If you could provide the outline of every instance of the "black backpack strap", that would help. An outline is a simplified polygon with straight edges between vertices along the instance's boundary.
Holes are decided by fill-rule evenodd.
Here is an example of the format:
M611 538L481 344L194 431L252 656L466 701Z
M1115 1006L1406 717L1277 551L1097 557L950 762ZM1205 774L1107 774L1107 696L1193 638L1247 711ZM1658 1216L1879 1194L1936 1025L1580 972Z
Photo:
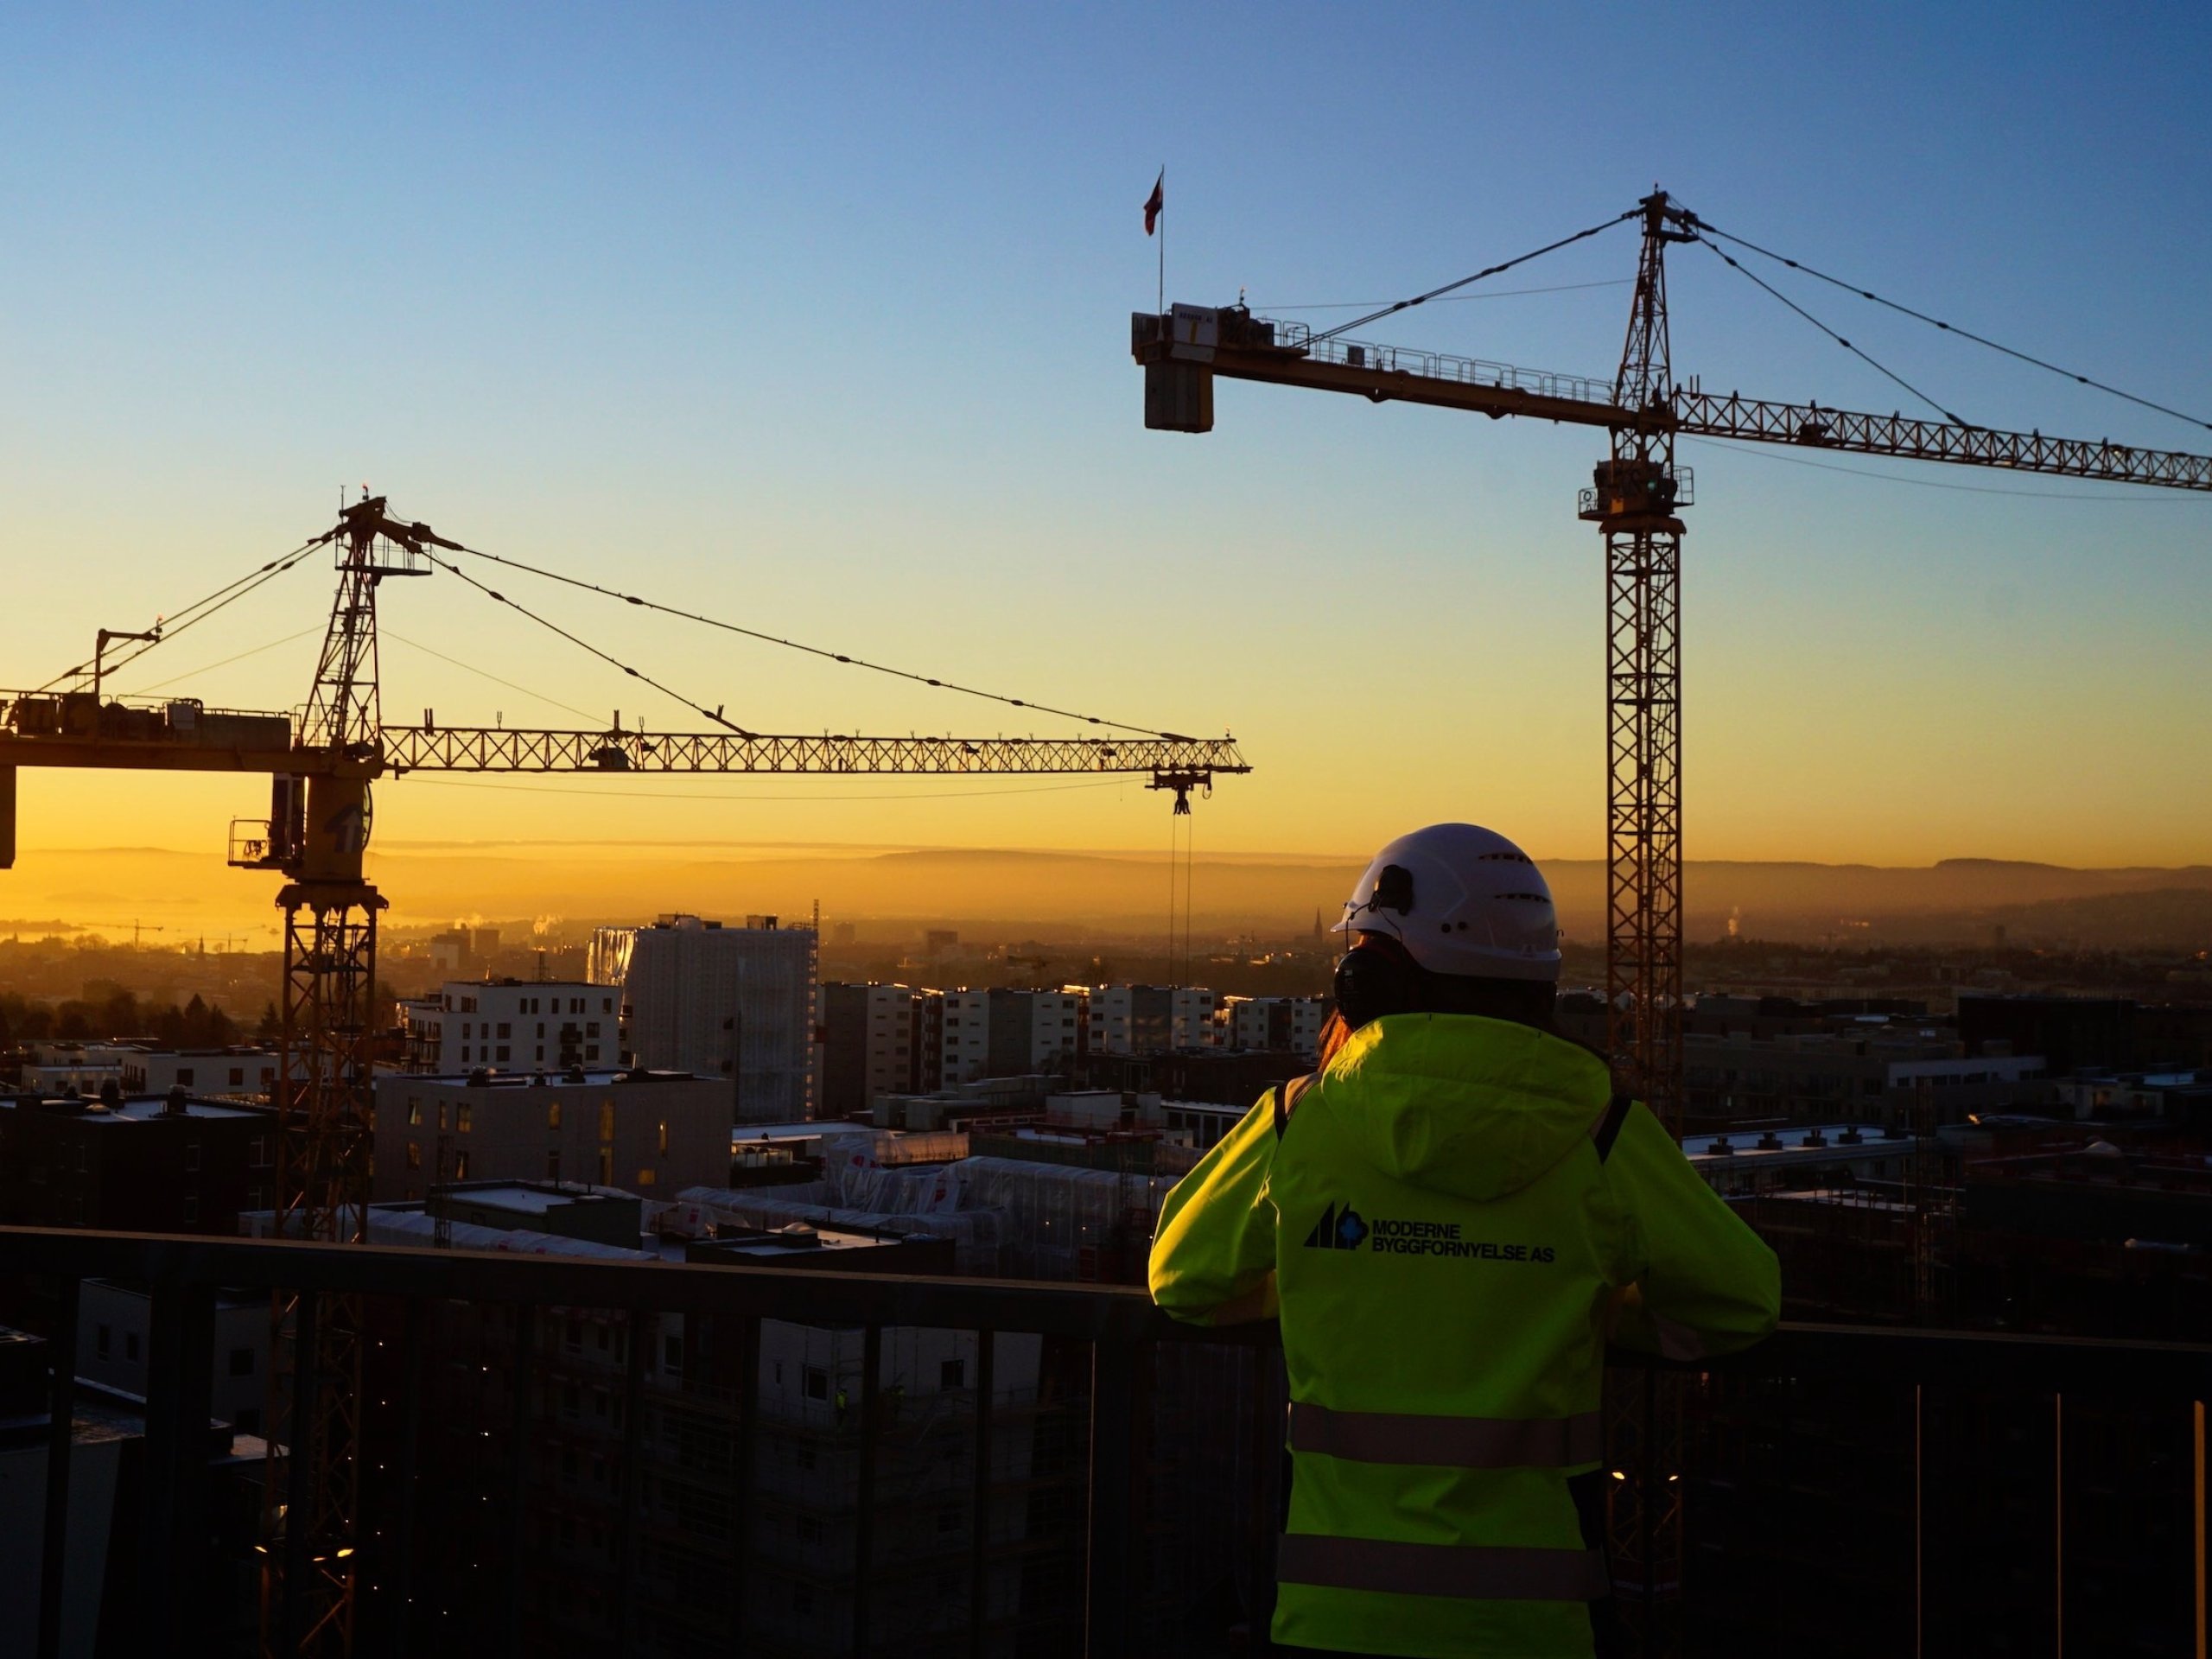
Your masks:
M1298 1102L1306 1088L1316 1079L1312 1073L1274 1085L1269 1092L1273 1112L1274 1133L1279 1141L1283 1137Z
M1601 1163L1607 1159L1628 1112L1634 1103L1633 1097L1624 1092L1614 1094L1605 1114L1592 1133L1593 1145Z

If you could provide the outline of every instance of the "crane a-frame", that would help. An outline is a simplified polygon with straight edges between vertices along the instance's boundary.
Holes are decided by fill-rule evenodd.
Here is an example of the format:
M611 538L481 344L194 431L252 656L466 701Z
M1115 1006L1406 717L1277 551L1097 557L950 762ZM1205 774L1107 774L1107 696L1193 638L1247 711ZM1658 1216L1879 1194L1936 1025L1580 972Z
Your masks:
M1173 794L1178 813L1217 776L1249 771L1234 742L1152 732L1116 738L894 737L760 734L735 727L703 734L387 726L381 720L377 628L378 590L386 578L427 575L467 548L389 514L385 497L344 507L336 524L292 556L327 544L334 550L339 586L304 715L224 711L184 698L153 702L106 697L98 690L0 693L0 868L13 867L19 767L254 772L272 778L270 817L232 825L230 863L285 877L276 901L284 914L276 1115L276 1222L281 1236L358 1243L366 1236L378 916L387 902L365 876L374 781L410 772L996 775L1134 774ZM263 1647L270 1654L346 1655L353 1646L359 1549L359 1414L363 1326L359 1298L278 1294L264 1431L271 1458L264 1490ZM105 632L86 679L115 671L102 660L110 639L159 638Z
M1642 244L1624 350L1611 385L1443 354L1366 344L1255 315L1247 308L1173 305L1167 313L1133 315L1133 353L1144 370L1147 427L1199 434L1213 427L1213 380L1221 377L1471 411L1600 428L1611 435L1611 453L1580 494L1579 517L1599 526L1606 553L1608 920L1605 985L1611 1052L1622 1082L1677 1131L1681 1107L1682 899L1679 607L1681 510L1693 504L1693 474L1674 462L1678 436L1747 441L2194 491L2212 491L2212 457L1933 421L1706 392L1674 378L1669 342L1665 253L1669 245L1726 236L1659 190L1630 211L1567 242L1618 223L1641 221ZM1446 289L1375 312L1374 317L1408 308Z

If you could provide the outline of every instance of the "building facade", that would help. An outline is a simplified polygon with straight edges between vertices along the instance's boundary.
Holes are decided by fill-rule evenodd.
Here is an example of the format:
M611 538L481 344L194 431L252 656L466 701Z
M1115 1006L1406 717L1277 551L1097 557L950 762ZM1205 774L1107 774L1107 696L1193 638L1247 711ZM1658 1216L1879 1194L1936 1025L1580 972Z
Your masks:
M698 1185L727 1185L731 1160L728 1084L682 1072L625 1072L600 1068L546 1079L477 1071L456 1076L387 1074L375 1082L372 1199L379 1203L421 1199L432 1186L467 1181L568 1182L601 1185L650 1195Z
M591 944L589 977L598 986L620 988L623 1052L643 1065L725 1079L736 1122L790 1122L813 1116L817 965L817 937L810 929L782 927L775 916L753 917L742 929L689 915L671 915L647 927L598 929Z
M616 1064L619 1060L620 995L607 985L575 982L450 981L429 996L401 1001L404 1070L428 1074L460 1072L477 1068L518 1071Z

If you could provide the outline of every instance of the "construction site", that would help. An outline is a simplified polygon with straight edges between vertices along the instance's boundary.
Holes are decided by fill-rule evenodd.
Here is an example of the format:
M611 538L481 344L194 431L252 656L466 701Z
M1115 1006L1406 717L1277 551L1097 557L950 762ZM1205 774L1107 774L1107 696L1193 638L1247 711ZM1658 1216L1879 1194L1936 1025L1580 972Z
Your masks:
M14 867L22 773L237 774L240 816L205 828L209 864L267 877L282 931L268 1065L225 1028L185 1059L236 1079L213 1088L108 1032L117 1077L29 1073L0 1124L0 1192L23 1212L90 1184L92 1136L165 1160L236 1144L234 1179L203 1225L197 1187L169 1230L95 1228L51 1206L0 1232L3 1315L0 1473L12 1578L25 1651L343 1656L472 1651L1001 1659L1269 1652L1290 1395L1275 1325L1175 1325L1144 1294L1163 1206L1246 1109L1198 1096L1208 1071L1277 1090L1325 1049L1318 1000L1236 997L1255 1039L1217 1059L1196 1034L1240 1017L1195 979L1192 841L1212 791L1298 758L1113 717L925 661L966 602L951 582L909 658L732 611L645 545L580 571L517 542L486 551L409 515L435 503L360 489L306 538L143 626L99 628L88 658L0 698L0 869ZM1968 422L1831 321L1831 300L2199 432L2204 421L1736 233L1657 185L1567 234L1326 327L1250 305L1170 302L1163 235L1155 304L1128 320L1146 431L1207 435L1247 384L1484 416L1500 448L1533 422L1590 435L1589 472L1549 487L1598 544L1601 678L1561 665L1545 696L1604 698L1602 974L1573 1011L1626 1111L1637 1102L1782 1263L1783 1329L1742 1356L1612 1354L1586 1540L1630 1653L2207 1653L2206 1399L2212 1395L2212 1075L2152 1066L2101 1082L2012 1033L1872 1032L1870 1012L1783 1037L1808 1085L1745 1079L1773 1055L1714 1006L1692 1046L1684 935L1686 538L1699 492L1677 444L2211 496L2212 455ZM378 965L387 893L368 878L378 796L410 778L594 780L602 793L676 778L1134 780L1167 823L1167 986L1044 984L1027 989L928 989L938 1052L967 1069L880 1090L856 1038L847 1118L821 1113L820 931L755 915L744 931L673 907L656 923L598 930L576 982L499 980L465 927L437 963L486 968L392 1014ZM566 728L388 720L379 628L410 601L500 617L632 704ZM1706 391L1671 343L1670 263L1702 256L1752 305L1773 306L1924 412ZM1618 253L1604 376L1564 374L1369 339L1592 246ZM279 710L114 690L138 664L302 567L335 578L303 702ZM896 692L874 732L755 730L609 626L556 619L545 599ZM899 1019L919 1044L925 994L869 984L844 1001ZM1033 731L922 734L950 702ZM988 1025L991 998L1023 999L1019 1043ZM639 1048L683 1040L706 1056L656 1070ZM79 1386L79 1354L142 1384ZM774 1023L790 1040L768 1061L744 1045ZM494 1109L514 1162L490 1168Z

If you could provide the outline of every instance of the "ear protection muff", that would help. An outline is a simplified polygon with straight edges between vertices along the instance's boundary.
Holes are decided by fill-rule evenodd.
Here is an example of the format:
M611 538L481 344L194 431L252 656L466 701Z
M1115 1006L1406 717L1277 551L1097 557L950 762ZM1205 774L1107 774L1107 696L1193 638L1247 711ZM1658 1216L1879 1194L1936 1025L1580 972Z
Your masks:
M1374 1020L1391 1014L1416 1011L1421 1005L1423 972L1402 945L1389 938L1370 937L1341 957L1335 969L1332 988L1335 1001L1348 1029L1356 1030Z

